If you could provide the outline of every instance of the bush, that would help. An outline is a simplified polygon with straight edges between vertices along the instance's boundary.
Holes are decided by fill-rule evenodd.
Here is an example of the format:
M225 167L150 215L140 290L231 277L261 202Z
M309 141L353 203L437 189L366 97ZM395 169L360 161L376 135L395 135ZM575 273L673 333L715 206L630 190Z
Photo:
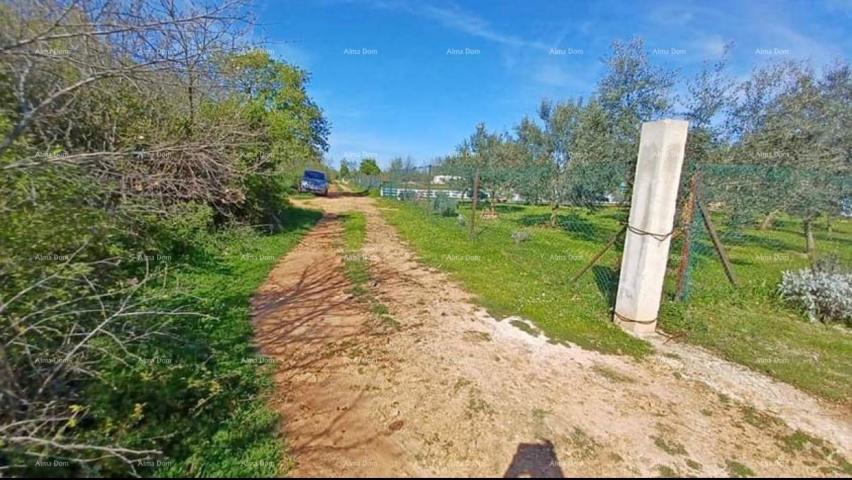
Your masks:
M270 231L282 231L283 211L287 206L286 197L296 191L292 185L297 185L300 178L301 172L290 172L289 175L270 176L264 175L255 175L248 179L245 202L241 205L241 209L234 213L239 220L255 225L269 226Z
M451 198L445 194L438 194L434 199L432 203L432 208L434 213L444 217L452 217L457 215L458 200Z
M517 244L527 241L531 238L530 232L523 230L512 232L511 236L514 242Z
M820 262L810 269L783 272L782 280L778 288L781 297L791 303L803 309L807 314L811 321L836 322L842 322L848 325L852 325L852 272L844 271L836 261L829 261Z

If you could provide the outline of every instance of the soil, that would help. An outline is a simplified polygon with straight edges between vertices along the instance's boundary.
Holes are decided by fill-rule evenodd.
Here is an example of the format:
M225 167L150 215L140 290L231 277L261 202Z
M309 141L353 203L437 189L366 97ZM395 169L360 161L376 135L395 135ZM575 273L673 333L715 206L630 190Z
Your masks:
M696 348L657 337L649 338L658 353L640 361L551 342L524 318L494 319L449 275L423 265L382 216L374 198L339 194L299 201L302 206L321 209L326 213L315 229L276 266L254 300L256 337L261 351L277 363L275 407L283 414L283 426L294 463L281 466L295 476L635 476L674 475L849 476L852 472L840 455L849 458L852 447L852 413ZM367 217L367 234L363 254L369 260L372 277L369 287L372 296L386 306L395 323L380 322L363 300L353 295L343 270L341 213L360 211Z

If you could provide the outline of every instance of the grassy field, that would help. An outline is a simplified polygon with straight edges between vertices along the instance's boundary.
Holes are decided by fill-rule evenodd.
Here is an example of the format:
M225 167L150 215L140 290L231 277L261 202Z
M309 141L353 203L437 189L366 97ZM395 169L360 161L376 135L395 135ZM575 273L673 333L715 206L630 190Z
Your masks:
M558 229L546 226L551 211L545 207L507 205L498 207L499 219L483 221L476 241L469 238L467 226L461 226L456 218L431 215L418 205L390 200L381 200L387 218L416 249L425 262L451 272L496 316L520 315L535 322L552 340L572 342L587 348L639 357L649 352L651 346L622 332L609 321L618 279L619 251L610 251L574 285L568 280L579 271L619 229L627 213L615 208L603 208L593 212L580 208L561 210ZM660 324L662 329L680 335L684 340L713 349L720 355L776 377L811 392L836 401L852 399L852 336L848 329L809 323L802 314L780 301L774 291L783 270L807 266L800 224L785 218L771 231L721 231L742 286L735 288L728 283L705 234L699 235L687 302L674 302L674 274L668 276ZM852 221L837 221L830 235L822 225L816 233L818 248L822 253L833 253L852 263ZM511 235L521 230L530 233L529 240L516 242ZM670 267L675 264L681 244L674 242Z

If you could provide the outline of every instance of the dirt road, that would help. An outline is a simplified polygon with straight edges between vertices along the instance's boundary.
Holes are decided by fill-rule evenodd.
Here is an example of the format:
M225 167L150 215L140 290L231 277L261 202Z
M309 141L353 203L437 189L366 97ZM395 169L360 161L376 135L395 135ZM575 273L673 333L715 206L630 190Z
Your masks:
M375 200L363 196L308 199L301 203L327 212L313 232L276 267L254 301L257 340L263 353L278 362L276 407L284 414L284 426L296 464L294 476L530 476L697 475L722 476L751 474L788 476L852 474L840 453L848 458L852 437L852 416L789 387L725 362L696 349L652 339L659 353L646 360L638 361L550 343L543 335L533 336L504 320L493 319L449 276L418 263L415 256L383 218ZM379 322L348 290L350 285L342 272L340 213L362 211L367 217L367 239L362 253L371 260L372 292L400 325L395 329Z

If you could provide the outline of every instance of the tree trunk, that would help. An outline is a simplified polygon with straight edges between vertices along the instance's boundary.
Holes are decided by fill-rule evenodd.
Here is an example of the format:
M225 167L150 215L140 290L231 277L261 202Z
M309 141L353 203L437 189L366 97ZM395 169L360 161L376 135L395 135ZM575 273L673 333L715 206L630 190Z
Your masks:
M552 205L552 209L549 223L550 227L556 227L557 223L559 206L558 202L554 202Z
M480 185L480 175L478 167L475 173L473 190L471 214L470 231L469 235L472 240L475 236L476 222L476 212L478 204L478 200Z
M813 231L813 219L807 218L804 222L804 231L806 239L806 252L811 260L813 261L815 257L815 249L816 249L814 236Z
M759 226L759 230L766 230L772 227L776 214L777 216L777 211L771 211L764 219Z

